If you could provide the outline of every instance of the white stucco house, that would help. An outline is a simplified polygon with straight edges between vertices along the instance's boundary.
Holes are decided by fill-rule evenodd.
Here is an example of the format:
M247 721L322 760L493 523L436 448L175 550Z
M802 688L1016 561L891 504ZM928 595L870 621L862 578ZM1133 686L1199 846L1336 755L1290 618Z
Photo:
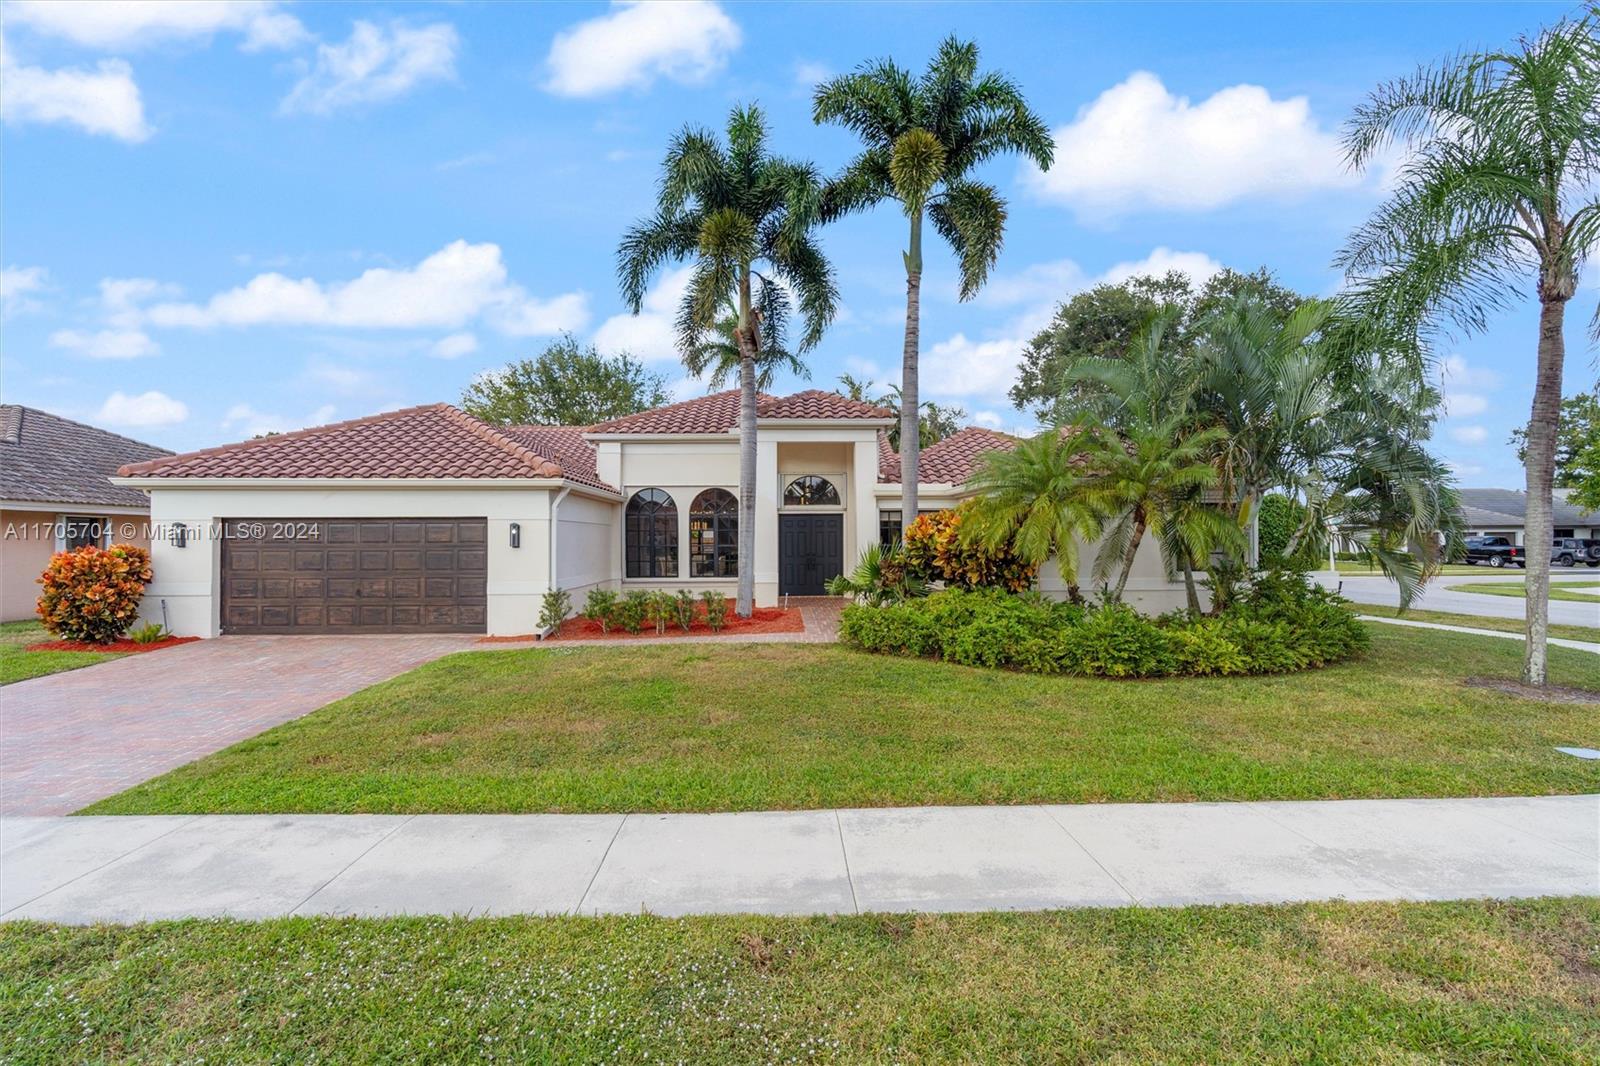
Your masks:
M544 594L565 588L578 604L592 587L736 590L739 393L727 391L585 427L491 426L447 404L423 406L124 466L115 481L150 496L154 577L142 613L178 634L452 632L515 635L533 633ZM782 397L762 396L758 405L755 595L758 605L776 605L786 596L822 594L825 580L853 565L864 549L900 527L899 459L886 443L892 412L835 394L813 390ZM1014 438L971 426L922 452L920 503L928 511L957 504L981 453L1014 445ZM1156 611L1182 604L1182 590L1166 573L1153 543L1138 557L1129 600ZM1040 586L1059 593L1062 583L1048 566Z

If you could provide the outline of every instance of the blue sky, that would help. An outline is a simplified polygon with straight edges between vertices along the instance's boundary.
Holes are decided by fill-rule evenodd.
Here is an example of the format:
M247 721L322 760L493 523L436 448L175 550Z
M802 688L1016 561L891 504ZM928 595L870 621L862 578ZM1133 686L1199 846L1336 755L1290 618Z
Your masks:
M1564 5L978 5L276 4L38 4L0 3L4 34L0 228L5 304L0 330L0 389L8 401L36 405L180 450L418 403L455 399L476 374L538 351L562 329L651 361L685 397L702 390L679 369L668 341L676 274L664 274L640 318L624 314L612 266L618 237L652 205L657 161L670 134L687 122L719 127L732 104L757 101L768 111L776 149L836 169L855 148L847 131L810 123L809 90L817 79L885 54L916 70L948 32L977 40L985 67L1010 73L1058 134L1057 165L1045 176L1005 159L986 170L1011 203L1006 245L989 287L974 301L958 303L949 255L932 250L924 286L923 393L1002 429L1029 424L1005 399L1020 346L1070 291L1149 267L1269 269L1308 295L1337 289L1331 257L1380 196L1382 176L1346 174L1337 151L1338 126L1371 86L1455 49L1503 44L1568 10ZM1450 407L1437 441L1465 485L1520 485L1522 474L1504 440L1529 410L1535 316L1530 305L1440 349ZM897 378L903 298L903 219L887 207L825 231L845 308L811 362L813 383L829 387L843 371L885 382ZM1570 315L1568 392L1593 382L1596 363L1583 335L1595 289L1591 280Z

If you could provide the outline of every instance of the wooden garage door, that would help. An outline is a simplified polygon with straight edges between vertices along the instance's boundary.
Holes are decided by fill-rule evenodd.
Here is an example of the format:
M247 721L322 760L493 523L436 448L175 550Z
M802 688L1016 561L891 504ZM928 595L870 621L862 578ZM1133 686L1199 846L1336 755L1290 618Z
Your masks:
M280 634L485 632L486 622L486 521L482 518L305 519L227 519L222 556L222 631L229 634Z

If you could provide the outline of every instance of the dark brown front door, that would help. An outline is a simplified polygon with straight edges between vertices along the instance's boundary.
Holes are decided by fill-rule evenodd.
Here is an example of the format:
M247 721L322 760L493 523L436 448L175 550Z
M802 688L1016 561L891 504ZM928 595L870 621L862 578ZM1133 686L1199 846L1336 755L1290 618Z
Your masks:
M779 519L779 593L789 595L825 595L825 582L843 572L843 514L780 514Z
M227 634L290 634L486 632L486 520L481 518L306 519L229 519L225 522L222 555L222 631Z

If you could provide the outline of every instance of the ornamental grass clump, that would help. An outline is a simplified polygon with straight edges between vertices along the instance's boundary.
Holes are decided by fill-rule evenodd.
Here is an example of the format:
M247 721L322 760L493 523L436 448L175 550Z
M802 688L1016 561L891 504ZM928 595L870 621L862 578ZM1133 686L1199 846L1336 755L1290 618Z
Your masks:
M60 639L107 645L122 636L136 619L144 589L152 577L148 551L132 545L118 544L102 549L93 545L55 554L38 581L44 588L37 601L37 612L46 630Z

